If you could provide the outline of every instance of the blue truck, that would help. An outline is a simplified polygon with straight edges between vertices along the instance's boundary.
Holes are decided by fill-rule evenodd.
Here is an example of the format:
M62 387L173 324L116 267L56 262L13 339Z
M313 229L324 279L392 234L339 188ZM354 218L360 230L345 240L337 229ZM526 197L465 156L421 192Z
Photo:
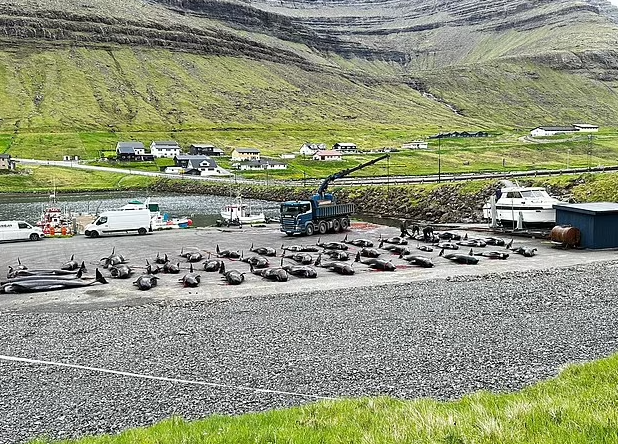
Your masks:
M330 193L326 193L329 184L335 180L346 176L358 170L373 164L390 156L387 154L352 168L340 171L329 176L323 181L316 194L312 196L308 200L283 202L280 206L280 230L289 236L300 234L312 235L315 233L324 234L328 232L339 232L350 227L350 215L356 211L353 203L338 204L335 197Z

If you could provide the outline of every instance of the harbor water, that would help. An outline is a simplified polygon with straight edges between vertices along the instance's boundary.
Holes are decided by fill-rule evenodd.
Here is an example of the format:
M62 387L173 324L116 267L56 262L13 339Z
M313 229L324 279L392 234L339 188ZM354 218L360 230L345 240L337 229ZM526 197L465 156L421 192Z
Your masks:
M221 219L220 211L224 206L236 202L234 197L203 195L141 194L137 192L108 192L102 193L56 194L57 205L64 212L69 212L73 215L88 214L95 214L107 210L118 209L133 200L143 201L148 197L154 202L159 203L161 213L167 213L170 218L176 218L189 217L193 222L193 226L203 227L215 225L216 221ZM40 195L0 194L0 220L24 220L33 224L40 219L41 215L50 200L48 195ZM250 199L243 199L243 203L250 207L253 212L264 212L265 216L277 219L279 212L279 203L270 201Z

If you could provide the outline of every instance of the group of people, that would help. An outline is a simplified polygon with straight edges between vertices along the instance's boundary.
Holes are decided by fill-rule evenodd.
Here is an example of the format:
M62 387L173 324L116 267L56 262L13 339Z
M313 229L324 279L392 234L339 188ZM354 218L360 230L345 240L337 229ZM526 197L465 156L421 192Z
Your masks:
M408 221L402 218L400 226L401 232L400 237L404 238L407 236L411 238L417 236L415 235L420 235L421 230L420 226L414 224L412 227L412 234L408 230ZM432 226L428 225L422 229L423 237L426 242L430 241L434 235L434 230Z

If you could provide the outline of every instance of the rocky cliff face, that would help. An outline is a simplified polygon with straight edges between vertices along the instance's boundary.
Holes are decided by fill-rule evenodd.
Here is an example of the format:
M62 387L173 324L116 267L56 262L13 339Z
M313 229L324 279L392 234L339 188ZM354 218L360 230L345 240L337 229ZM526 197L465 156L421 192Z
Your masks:
M109 0L43 0L0 0L0 39L11 41L29 39L87 44L114 43L172 48L205 53L238 55L311 65L316 62L309 54L318 50L323 55L333 54L375 60L395 61L411 70L425 70L502 58L525 58L570 68L575 63L616 68L615 34L618 9L605 0L263 0Z

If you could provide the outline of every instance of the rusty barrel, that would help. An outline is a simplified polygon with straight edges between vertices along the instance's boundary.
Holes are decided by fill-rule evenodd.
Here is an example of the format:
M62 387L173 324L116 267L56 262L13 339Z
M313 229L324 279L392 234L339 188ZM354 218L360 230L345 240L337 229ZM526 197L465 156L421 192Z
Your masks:
M561 243L566 246L570 247L574 247L579 246L581 237L580 229L570 226L554 226L550 233L550 240L553 242Z

